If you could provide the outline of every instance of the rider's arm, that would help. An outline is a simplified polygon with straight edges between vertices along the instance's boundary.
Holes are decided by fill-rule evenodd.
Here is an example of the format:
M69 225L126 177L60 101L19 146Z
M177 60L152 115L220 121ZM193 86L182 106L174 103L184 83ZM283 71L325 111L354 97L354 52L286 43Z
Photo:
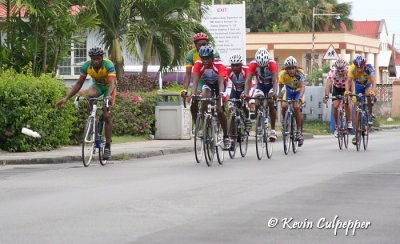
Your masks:
M81 74L79 78L70 91L64 98L66 101L76 94L77 93L79 92L83 85L86 78L86 76Z
M197 88L200 77L201 76L197 74L193 74L193 81L192 90L192 94L197 95L198 95L198 89L194 89Z
M183 89L186 90L189 88L191 78L192 74L192 67L188 67L187 65L186 70L184 78Z
M328 76L327 82L325 88L325 97L329 97L329 95L331 92L332 83L332 79L329 77Z
M371 78L372 87L372 91L375 92L376 86L376 75L372 75Z
M269 68L272 74L272 78L273 90L274 93L272 94L277 95L278 93L278 67L275 61L270 61L269 64Z
M302 82L299 84L301 89L300 92L300 98L302 98L305 92L305 82Z
M352 87L353 79L349 77L348 77L345 84L345 93L350 93Z

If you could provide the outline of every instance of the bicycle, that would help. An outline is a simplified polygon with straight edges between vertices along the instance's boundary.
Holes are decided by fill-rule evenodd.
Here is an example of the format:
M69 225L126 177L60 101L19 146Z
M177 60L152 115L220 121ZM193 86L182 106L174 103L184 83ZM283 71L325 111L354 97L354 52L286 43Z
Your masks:
M249 129L246 124L244 114L241 108L246 105L241 99L229 99L229 108L231 115L228 123L228 127L230 131L231 142L232 144L229 150L229 154L231 159L235 157L238 144L239 144L240 152L241 156L246 157L248 145Z
M105 122L102 114L97 120L97 110L101 109L105 106L108 111L109 105L109 97L91 98L86 97L82 97L78 95L75 99L74 103L77 109L79 108L79 101L82 99L88 102L89 106L91 107L90 110L85 127L82 140L82 160L85 167L89 166L96 151L98 148L99 157L99 161L102 166L104 166L107 164L107 160L103 158L105 143L105 141L102 134L104 129ZM103 102L102 106L98 106L97 103L99 101Z
M342 150L343 144L347 150L348 146L349 138L349 131L347 121L347 116L345 111L345 107L344 96L342 95L336 95L331 98L335 98L340 101L339 107L338 110L338 120L336 121L337 131L338 145L340 150Z
M293 153L297 153L298 149L298 140L296 140L296 136L298 132L297 130L297 126L296 121L294 114L294 102L298 101L300 100L284 100L280 99L279 101L288 103L288 107L285 113L284 118L282 125L282 135L285 155L289 154L290 146L292 146L292 149Z
M365 150L366 150L368 145L369 131L370 131L369 116L367 97L371 95L365 95L361 93L357 94L350 94L351 97L356 97L357 101L358 101L358 105L355 109L355 113L359 114L358 115L358 120L355 126L356 147L357 151L359 151L361 147L361 141L362 139L364 151Z
M218 164L222 165L224 160L224 152L222 148L223 142L222 130L221 125L219 121L216 106L216 101L221 99L214 90L213 94L214 94L212 98L203 98L200 100L208 102L207 109L204 113L204 127L203 131L204 141L203 139L204 144L205 156L206 162L209 167L212 166L213 161L215 153L217 156Z
M269 111L267 101L273 99L269 97L262 97L258 96L253 98L253 99L261 101L257 109L255 132L256 144L256 149L257 157L260 161L263 157L264 147L268 158L272 158L273 146L273 141L270 141L269 138L271 134L271 127Z

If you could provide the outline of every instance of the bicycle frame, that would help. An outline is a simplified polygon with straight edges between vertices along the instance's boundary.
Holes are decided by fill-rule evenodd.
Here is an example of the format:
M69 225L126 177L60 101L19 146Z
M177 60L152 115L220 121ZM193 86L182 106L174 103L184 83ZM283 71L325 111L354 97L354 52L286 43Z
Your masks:
M99 149L99 159L100 163L104 166L107 162L103 157L105 142L102 136L104 122L102 114L98 120L97 117L97 111L104 107L109 108L109 97L99 98L90 98L77 96L74 102L75 106L79 109L79 102L81 99L87 101L90 107L90 112L88 117L86 126L84 131L84 135L82 143L82 158L84 166L87 167L90 165L94 153L96 153L96 149ZM99 107L97 104L98 101L102 101L104 105Z
M246 104L244 100L238 99L229 99L229 108L231 115L230 122L229 120L228 126L232 144L229 153L229 154L232 159L235 157L237 145L239 144L241 156L245 157L246 153L247 153L248 139L249 132L246 124L245 123L244 113L242 109Z
M357 120L355 125L356 141L356 148L358 152L361 146L361 140L362 138L364 150L366 150L368 145L369 129L370 129L369 120L369 114L367 98L370 95L365 95L361 93L360 93L355 95L353 94L350 96L355 97L356 97L357 101L357 106L355 107L355 111L357 114Z
M284 153L287 155L290 149L291 144L293 153L296 153L298 149L298 141L294 139L297 133L298 133L297 129L297 125L295 117L294 103L300 100L282 100L280 99L279 101L288 103L288 107L285 113L282 125L282 132L284 148Z

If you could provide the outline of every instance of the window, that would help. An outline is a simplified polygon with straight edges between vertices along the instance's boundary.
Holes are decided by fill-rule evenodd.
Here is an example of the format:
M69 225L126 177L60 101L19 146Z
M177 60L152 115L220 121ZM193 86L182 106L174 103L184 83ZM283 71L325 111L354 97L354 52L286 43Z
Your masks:
M78 43L72 44L72 49L69 53L69 56L60 63L59 70L59 75L66 76L78 76L80 73L80 68L82 65L87 59L87 52L86 41L82 42L84 43Z

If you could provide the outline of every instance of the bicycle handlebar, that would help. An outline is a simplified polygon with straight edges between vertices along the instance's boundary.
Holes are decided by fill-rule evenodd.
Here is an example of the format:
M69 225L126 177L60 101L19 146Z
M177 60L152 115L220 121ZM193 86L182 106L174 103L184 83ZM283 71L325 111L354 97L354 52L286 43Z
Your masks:
M88 101L88 102L93 101L104 101L106 109L107 108L109 108L109 99L111 98L110 96L102 97L83 97L79 95L77 95L74 101L74 104L77 109L79 108L79 103L80 99L82 99Z

